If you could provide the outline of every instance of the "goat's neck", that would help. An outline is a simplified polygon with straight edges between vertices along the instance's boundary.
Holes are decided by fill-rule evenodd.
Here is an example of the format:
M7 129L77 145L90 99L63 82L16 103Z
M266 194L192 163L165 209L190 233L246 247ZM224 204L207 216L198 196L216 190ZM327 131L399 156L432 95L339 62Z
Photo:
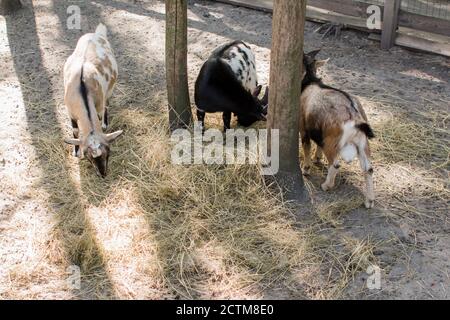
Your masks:
M87 137L90 133L95 132L102 132L102 130L100 122L98 119L97 115L94 115L94 120L93 118L91 122L89 119L84 119L80 121L78 121L79 132L82 137Z
M321 87L325 87L326 86L323 82L321 78L318 78L314 76L310 76L306 75L302 82L302 90L305 90L308 86L313 85L317 85Z

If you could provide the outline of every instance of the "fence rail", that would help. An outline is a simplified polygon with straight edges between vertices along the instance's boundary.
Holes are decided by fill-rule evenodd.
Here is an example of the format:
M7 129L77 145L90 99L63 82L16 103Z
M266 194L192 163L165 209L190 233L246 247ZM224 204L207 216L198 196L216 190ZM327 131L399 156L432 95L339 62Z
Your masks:
M360 29L368 30L367 25L367 19L369 15L366 9L371 5L377 5L381 8L382 18L381 29L370 31L372 32L382 32L381 40L382 48L388 49L396 43L398 34L397 30L400 27L426 32L438 35L441 43L443 41L441 36L450 37L450 7L450 0L307 0L307 18L320 21L329 21L340 23ZM273 8L273 0L214 0L217 1L271 12ZM444 41L444 46L443 50L436 50L436 46L432 46L434 52L441 54L450 55L450 38L449 41ZM423 50L428 50L425 44ZM411 46L416 48L415 43ZM405 36L402 41L405 42Z
M450 20L450 0L402 0L402 10L424 16L427 16L446 20Z
M435 33L447 36L450 36L450 1L446 0L446 4L435 8L434 15L430 14L434 11L428 7L419 7L418 3L423 3L423 1L432 2L429 0L423 0L420 2L417 0L387 0L389 5L396 2L400 4L400 10L396 11L398 25L409 28L427 32ZM367 9L369 5L374 4L379 6L383 13L385 4L385 0L308 0L308 5L319 8L328 10L350 16L365 18L367 17ZM446 17L440 19L438 16Z

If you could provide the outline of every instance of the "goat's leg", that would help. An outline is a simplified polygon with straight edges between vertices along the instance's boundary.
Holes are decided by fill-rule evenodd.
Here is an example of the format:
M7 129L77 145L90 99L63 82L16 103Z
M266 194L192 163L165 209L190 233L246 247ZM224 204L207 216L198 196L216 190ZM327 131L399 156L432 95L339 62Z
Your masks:
M202 131L202 135L204 133L205 129L205 112L201 110L197 109L197 118L200 123Z
M308 175L310 174L311 164L311 141L309 137L304 137L306 138L302 138L302 146L304 153L304 163L302 172L304 175Z
M314 162L315 164L319 164L321 163L321 159L323 155L323 154L322 150L320 146L316 145L316 149L314 157Z
M367 188L366 192L365 207L369 209L374 207L375 195L374 191L373 174L373 168L371 168L366 172L364 173L365 175L366 188Z
M73 132L73 136L76 140L77 139L79 138L79 130L77 121L73 119L71 119L71 124ZM80 148L79 145L74 145L73 152L73 156L75 157L79 157L81 156L80 152Z
M335 184L335 179L340 167L339 161L336 157L334 160L329 161L329 165L327 177L325 181L321 186L322 190L327 191L333 188Z
M369 156L370 152L367 140L364 146L358 146L358 153L360 165L361 168L364 173L366 185L365 208L369 209L374 207L375 193L374 193L373 170Z
M102 127L105 131L107 129L109 125L108 112L108 108L105 104L102 117Z
M227 112L223 112L223 120L224 128L224 132L229 129L230 129L231 123L231 111L225 111Z
M107 97L103 97L96 100L95 101L95 106L98 118L101 122L101 126L103 130L106 130L108 125L108 121L107 116L108 118L107 109Z

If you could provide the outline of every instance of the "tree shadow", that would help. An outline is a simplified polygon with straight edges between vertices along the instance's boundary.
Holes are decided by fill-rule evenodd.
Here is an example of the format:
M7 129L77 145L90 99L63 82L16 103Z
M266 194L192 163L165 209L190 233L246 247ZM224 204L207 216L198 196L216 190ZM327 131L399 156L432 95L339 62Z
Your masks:
M118 20L116 25L109 24L109 37L119 65L119 82L112 99L115 114L113 121L117 127L126 130L123 139L119 140L116 148L121 151L110 166L120 166L120 163L127 163L117 173L117 179L121 180L133 190L138 207L142 209L149 231L156 243L158 264L169 293L173 298L199 298L212 297L206 284L217 281L218 275L208 269L205 259L201 259L198 246L206 239L205 234L197 237L198 227L197 218L189 209L193 202L186 199L188 195L195 197L195 181L192 185L178 186L176 181L171 181L170 173L175 169L180 175L191 174L189 168L175 168L168 163L168 154L160 155L158 144L162 138L167 149L167 134L161 108L165 103L160 100L165 89L165 80L163 56L157 50L150 47L149 40L141 38L139 34L134 37L132 33L134 21L127 21L128 29L121 28L123 21ZM223 258L231 263L238 275L247 275L251 278L259 277L261 269L271 269L259 252L258 245L277 246L274 240L267 236L257 232L253 235L254 241L246 252L257 259L256 264L245 257L245 251L238 255L226 254ZM220 233L220 225L227 224L234 233L239 227L229 225L232 221L225 217L216 221L211 225L204 219L200 219L213 238L217 239L216 246L228 248L230 239ZM106 199L109 193L103 188L97 188L95 196L86 195L92 201L100 203ZM114 2L117 9L128 10L136 6L115 1L107 1L104 6ZM288 253L281 252L270 260L289 261ZM257 280L253 290L264 292L268 284L259 285ZM147 162L151 157L160 157L158 163ZM296 297L305 297L304 293L299 289ZM266 252L267 257L272 257L271 253ZM255 216L254 225L258 224Z
M125 136L114 148L122 154L111 157L111 167L123 166L107 180L99 182L93 171L81 166L81 183L83 188L99 190L101 194L94 196L78 192L75 184L70 178L66 157L54 159L53 154L63 154L62 144L55 147L52 143L62 141L63 133L59 128L56 107L52 92L50 76L42 65L42 57L33 12L27 12L18 21L8 20L8 34L14 58L14 63L21 85L27 112L27 118L40 165L45 173L40 186L49 193L52 207L56 211L61 235L71 261L82 266L88 275L82 284L88 292L93 286L97 295L110 297L113 290L99 246L95 242L82 202L86 197L91 204L97 205L106 199L115 183L124 177L137 188L137 200L144 209L150 233L154 234L159 249L157 255L163 269L163 276L172 288L174 297L204 297L199 284L218 277L204 266L204 261L196 262L198 252L191 242L197 244L196 232L204 239L214 239L217 247L230 247L230 236L225 232L239 233L239 226L227 217L202 217L197 221L191 221L192 215L188 208L180 208L195 186L179 188L160 171L142 165L150 154L140 149L154 124L148 114L162 112L158 108L160 102L155 102L153 95L160 95L164 88L164 69L162 60L147 60L146 48L138 36L131 38L115 26L110 39L119 62L119 83L113 98L112 125L125 130ZM256 230L252 236L251 245L237 255L225 253L224 258L241 273L256 277L260 269L270 266L258 250L264 246L277 247L275 240ZM192 12L208 23L189 20L190 27L228 37L238 37L255 44L269 47L270 36L262 40L251 33L239 31L213 17L205 17L206 9L199 7L189 8ZM101 1L102 5L163 21L164 15L144 8L140 5L115 1ZM93 2L83 1L80 5L85 6L83 10L94 10L94 14L89 14L83 32L92 32L101 19L100 10L86 7ZM68 47L73 48L82 32L66 30L63 26L64 41L70 42ZM64 6L58 6L55 0L54 9L60 20L61 25L65 26L66 15ZM217 6L209 2L195 1L213 7L217 14L229 15L226 5ZM288 252L275 252L271 261L289 259ZM32 41L27 42L24 32L31 28ZM155 195L152 186L166 182ZM234 217L245 216L246 212L233 212ZM228 204L222 209L232 211L235 206ZM147 124L147 128L139 126L135 120ZM239 194L230 193L229 196L239 200ZM128 112L130 117L120 118L123 112ZM191 183L201 183L202 179L193 179ZM252 216L254 225L258 223L257 216ZM205 198L205 204L211 203L212 198ZM217 23L212 31L210 28L212 23ZM187 242L180 247L180 239ZM42 111L43 102L48 107ZM204 223L199 229L198 221ZM304 296L300 288L299 297ZM185 238L179 237L183 231ZM270 292L264 296L270 298ZM79 297L91 297L85 294ZM378 83L382 85L382 78Z
M393 55L380 50L376 56L365 52L353 54L353 62L350 66L345 61L341 52L339 57L334 58L335 54L330 49L323 52L323 56L332 57L330 63L332 71L330 73L334 80L344 83L349 82L357 85L351 89L360 94L368 98L374 98L379 97L385 101L388 97L393 104L406 105L410 108L415 107L418 103L422 103L427 100L432 101L436 93L442 93L442 97L450 98L448 95L448 84L446 78L448 78L448 68L445 64L445 58L437 56L407 52L403 49L399 49L403 57L394 57ZM370 64L366 63L369 57L371 61Z
M229 11L230 6L225 6L222 4L212 2L200 1L195 1L194 3L199 3L203 6L196 6L192 5L194 2L190 0L188 10L202 19L197 20L189 19L188 17L188 28L193 28L200 31L214 33L221 36L227 37L231 39L239 39L252 44L267 48L270 48L270 39L261 38L257 33L258 29L263 25L264 21L259 21L257 25L248 24L248 27L256 32L253 33L246 31L245 28L239 29L225 23L222 18L217 18L209 14L206 5L220 15L228 19L232 18ZM126 3L115 0L102 1L102 5L112 7L118 10L123 10L138 15L149 17L153 19L165 21L165 15L153 10L147 9L141 4L136 4ZM247 10L247 13L252 13L251 9L239 8L244 11ZM208 20L204 22L201 20Z
M64 134L58 121L58 109L53 93L54 85L48 72L43 63L43 56L36 24L36 18L32 1L26 1L23 9L11 16L6 16L7 33L15 70L20 83L26 113L27 123L39 166L42 171L42 177L36 187L45 190L48 196L48 205L57 220L56 231L65 251L65 258L68 264L77 265L81 270L81 289L72 289L74 296L81 299L100 298L114 298L114 289L107 270L104 255L102 249L97 242L78 188L71 177L69 166L67 162L66 151L63 146L63 138Z
M183 208L188 194L193 194L197 182L191 181L192 186L178 187L175 180L172 185L167 185L166 176L157 170L153 170L142 163L150 155L139 148L149 131L137 125L135 119L123 118L117 120L121 127L127 128L127 134L123 143L123 151L130 155L127 159L128 172L124 174L132 185L136 186L136 198L144 212L150 231L157 243L157 258L162 267L163 277L175 298L203 298L209 295L202 286L210 281L214 282L218 276L208 269L207 263L199 257L198 242L207 241L209 237L214 239L216 247L230 247L230 233L251 237L251 242L241 244L240 253L224 253L223 258L234 268L239 269L238 273L252 278L259 276L260 272L269 272L277 261L281 262L281 266L277 266L280 276L288 271L283 270L282 264L290 259L289 254L281 250L267 255L261 253L263 248L279 247L276 240L259 231L240 230L238 225L233 225L231 216L246 216L247 212L237 212L232 203L223 206L223 210L232 212L228 216L206 219L198 219L203 223L204 233L200 240L196 236L199 226L198 221L189 208ZM146 46L143 39L138 34L135 38L130 34L118 29L118 26L110 26L115 28L110 39L117 56L120 70L129 70L121 74L119 82L119 96L113 99L120 109L126 109L137 118L147 118L145 111L161 111L153 107L152 98L148 104L144 99L145 95L152 95L164 87L163 61L155 61L158 65L156 73L149 72L143 75L141 70L155 70L151 61L144 59L153 53L146 51ZM107 1L104 5L163 21L164 16L156 12L143 8L139 5L127 4L117 1ZM260 290L265 298L273 297L267 284L255 284L255 290ZM223 23L219 23L221 34L226 37L240 32L232 31ZM288 297L303 298L307 296L300 284L294 296ZM153 89L148 86L154 76L162 81ZM195 21L193 25L211 33L209 28ZM206 10L201 8L191 8L201 17ZM139 119L151 128L151 119ZM254 215L252 225L258 225L258 219ZM292 228L291 232L301 232L300 228ZM204 203L209 203L212 199L203 199ZM125 98L120 90L127 91ZM161 185L157 190L155 184ZM238 200L239 194L233 196ZM140 88L133 85L139 83ZM253 42L258 40L249 38ZM229 196L233 197L232 191Z
M188 209L178 208L174 204L183 204L186 200L186 194L194 189L186 188L181 193L174 185L166 188L164 196L168 199L161 198L149 204L148 200L157 197L148 189L143 188L138 191L137 199L145 210L149 227L158 243L158 258L162 263L164 276L176 297L191 298L203 298L202 289L199 285L208 279L212 279L216 276L202 267L201 263L195 261L197 253L196 248L191 246L196 238L189 236L198 232L198 224L191 220L192 216ZM204 3L207 8L189 6L190 12L196 14L200 21L189 20L189 27L211 33L215 33L224 37L237 37L254 44L269 47L270 35L263 40L248 32L242 32L236 28L232 28L219 18L208 16L209 8L213 8L214 13L221 14L228 18L232 18L230 13L226 10L231 7L223 5L217 6L213 3L200 1L194 3ZM350 211L348 219L343 219L346 225L351 224L351 217L367 214L367 220L358 219L364 223L373 224L380 227L374 229L372 235L376 238L384 239L385 235L382 231L387 229L384 218L370 216L365 210L360 208ZM117 1L107 1L105 5L157 20L164 20L164 15L144 8L141 4L127 4ZM230 245L230 240L225 233L218 232L218 226L226 225L230 222L225 219L218 218L214 223L207 221L203 227L205 232L210 233L210 237L215 239L217 246L225 247ZM372 68L381 68L381 57L374 66L367 63L368 52L357 52L357 57L362 63L347 64L342 67L343 71L347 73L355 72L363 74ZM225 258L233 265L238 266L243 274L256 275L258 268L258 264L248 260L244 257L225 254ZM250 256L254 255L259 256L257 249L259 245L265 244L276 247L273 240L256 231L254 235L255 246L246 252ZM121 63L128 66L131 71L147 68L146 62L140 59L133 62L133 57L129 54ZM348 193L360 195L362 205L362 196L360 189L349 184L332 192L345 197ZM116 35L115 45L120 52L131 52L126 37ZM387 77L381 74L368 77L367 83L375 82L379 87L386 86ZM162 183L157 180L159 172L145 171L142 176L149 178L149 183ZM405 82L411 81L418 86L426 85L430 81L406 75ZM419 65L422 70L426 71L438 65L439 61ZM131 144L139 145L139 137L133 135L130 139ZM375 52L389 60L388 53L381 54L380 48L375 48ZM135 148L138 158L145 158L148 154L140 152ZM313 44L316 37L310 35L306 41ZM400 65L395 71L408 69L408 65ZM431 71L438 79L442 79L442 73ZM357 235L363 237L367 236L367 228ZM230 226L228 231L235 232L239 226ZM282 260L287 258L283 252L277 257ZM142 52L142 48L132 48L132 52ZM128 122L127 127L134 128L133 122ZM138 38L132 45L141 45ZM340 242L343 235L336 232ZM135 164L139 162L137 158L130 161ZM180 239L185 240L185 245L180 245ZM365 95L356 89L355 94ZM383 213L376 208L376 215ZM388 87L391 94L396 91ZM134 76L128 75L130 81ZM388 69L387 74L393 71ZM270 298L270 293L265 296ZM131 92L140 93L136 90ZM350 61L341 60L346 63Z
M271 225L278 225L288 234L297 236L303 232L300 227L287 226L292 222L289 217L272 215L273 220L267 222L263 213L253 208L242 209L240 196L245 195L251 187L239 188L241 176L227 167L209 168L205 166L177 166L170 163L170 159L164 158L137 141L138 135L127 140L142 148L135 148L135 156L129 157L131 175L137 178L131 182L135 187L135 198L142 209L151 233L157 244L157 256L166 288L175 299L200 299L256 297L274 298L271 292L282 291L287 288L285 280L291 276L288 266L293 258L300 255L296 250L297 246L302 248L303 242L295 243L291 242L287 250L282 239L273 232ZM284 298L296 299L308 297L305 290L299 283L296 291L283 295ZM142 130L130 120L128 127L137 133ZM217 180L227 180L226 175L232 176L233 181L225 186ZM159 157L158 163L144 161L150 157ZM160 150L160 146L155 145L154 150ZM153 122L149 116L147 122Z

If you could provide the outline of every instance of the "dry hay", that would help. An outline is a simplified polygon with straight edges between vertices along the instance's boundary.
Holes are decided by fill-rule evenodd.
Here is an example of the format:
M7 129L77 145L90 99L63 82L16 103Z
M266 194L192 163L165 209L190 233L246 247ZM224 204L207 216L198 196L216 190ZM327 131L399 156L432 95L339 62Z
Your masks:
M429 111L425 112L405 114L401 113L393 114L378 118L373 124L378 136L373 145L373 153L376 165L377 176L376 181L376 188L378 193L384 200L380 205L399 215L410 220L426 218L437 219L444 221L448 212L448 203L450 196L448 180L449 176L450 132L448 128L449 115Z
M79 175L76 169L78 161L71 158L68 163L59 135L41 134L39 144L45 153L47 179L51 179L44 188L50 196L50 206L58 213L59 223L54 230L65 240L65 250L56 250L52 255L63 255L53 258L82 266L84 285L81 297L109 298L115 295L122 297L136 297L136 290L126 289L132 281L148 284L144 279L148 277L156 279L155 292L165 291L165 297L198 298L263 297L265 290L282 286L291 289L289 297L304 298L335 298L340 296L348 283L375 261L373 251L377 244L370 239L354 239L347 236L328 237L327 230L342 225L342 216L362 206L362 194L353 191L344 197L333 197L315 202L313 208L314 217L299 225L292 210L274 190L266 187L258 171L252 166L208 166L204 165L176 166L170 162L170 145L165 117L150 108L124 108L113 113L110 131L120 128L125 130L124 136L114 145L109 174L105 180L98 179L87 162L80 162ZM412 165L433 155L432 167L441 168L449 163L444 151L449 149L433 135L441 130L413 123L406 124L392 120L373 123L379 137L372 143L375 162L378 168L377 193L384 198L404 200L407 187L391 180L409 181L415 188L411 197L437 197L443 200L448 196L448 190L436 174L431 178L424 177L432 169L412 170ZM102 229L107 232L112 225L118 225L117 231L130 226L120 226L123 218L133 222L132 245L126 250L103 249ZM107 287L108 277L103 270L113 270L113 261L129 261L146 251L152 260L143 259L137 267L140 274L136 279L136 270L118 269L122 281L114 285L115 294ZM344 184L354 184L362 188L363 180L357 164L343 167ZM306 179L308 189L311 194L318 193L318 184ZM70 198L75 185L77 190L79 202ZM324 177L326 170L316 168L314 174ZM60 176L69 172L71 184ZM119 91L115 101L123 99Z
M170 145L164 107L165 95L161 91L148 96L146 77L134 69L136 80L118 86L114 96L110 130L123 129L126 133L114 144L108 178L98 179L89 163L71 158L68 146L64 148L59 130L44 126L37 134L34 142L44 174L32 197L47 203L48 210L58 218L53 228L54 239L47 244L48 259L58 265L79 265L82 271L82 290L73 292L79 298L264 298L267 290L290 289L280 297L329 299L341 297L345 287L371 264L376 262L373 252L380 244L370 238L356 239L336 232L342 224L342 218L362 206L363 177L356 162L342 168L340 184L357 186L360 190L352 190L343 197L334 196L334 189L326 199L314 196L320 192L320 182L306 179L307 189L315 200L312 210L313 216L297 221L293 210L273 189L267 188L255 166L175 166L170 161ZM414 121L404 115L383 112L370 120L378 136L372 143L378 206L388 207L397 206L396 214L412 220L418 215L438 215L444 213L449 196L445 174L448 169L449 153L447 118L442 119L437 115L419 115L428 122ZM15 284L14 290L45 278L47 270L17 270L10 277ZM47 124L47 102L27 106L33 109L35 123ZM414 204L432 200L438 210L424 212ZM325 178L326 168L315 167L312 174L320 180ZM220 116L208 116L208 124L221 128ZM12 292L6 296L14 297L16 293ZM65 114L62 122L68 123ZM68 128L63 133L70 136Z
M54 227L55 238L63 239L62 246L56 242L49 246L51 260L68 265L76 264L81 267L83 287L76 295L86 298L139 297L136 289L130 289L130 283L134 286L140 283L152 286L156 294L143 297L156 297L163 292L165 297L198 298L263 297L265 290L284 286L292 288L290 297L329 298L338 296L341 290L357 271L365 270L368 258L354 258L366 252L358 244L333 247L327 238L319 235L323 225L320 219L299 226L289 205L283 202L279 194L265 185L259 172L252 166L175 166L170 161L170 145L165 118L161 113L129 108L116 111L112 116L111 130L124 129L126 133L113 147L108 177L103 180L98 178L87 161L79 161L69 156L70 148L64 147L60 135L55 132L40 132L36 143L41 151L40 160L44 165L45 179L41 180L33 196L47 202L49 209L57 214L57 222ZM118 233L130 233L129 246L118 243L110 243L112 228ZM134 268L128 268L134 258L143 256ZM121 278L111 287L116 272ZM317 278L317 271L325 272L327 276ZM120 270L113 264L122 263Z
M143 100L142 108L113 109L111 131L121 128L126 132L114 145L108 178L98 179L89 163L71 158L68 147L63 147L62 136L55 130L43 130L36 134L35 143L45 175L36 187L34 197L48 203L48 209L56 214L57 221L53 229L56 239L62 239L62 245L55 240L47 244L49 260L59 264L81 266L83 289L74 293L80 298L163 298L263 298L267 290L290 289L281 297L326 299L340 297L348 284L371 264L376 263L373 252L380 244L369 238L358 239L338 233L343 217L362 206L363 177L357 163L343 166L339 183L359 187L341 196L315 197L320 192L320 180L325 179L326 167L315 167L312 174L318 181L306 179L307 188L314 200L311 216L296 220L293 208L282 200L279 194L266 186L255 166L208 166L204 165L178 166L170 162L170 144L165 116L159 107L165 99L164 94L157 94L152 101ZM376 174L377 206L397 207L395 214L411 219L418 215L442 214L448 200L448 187L443 176L448 166L448 134L445 119L434 118L432 125L407 120L403 117L384 114L373 118L372 123L378 135L372 144ZM10 275L18 288L30 281L29 273L35 279L44 279L45 270L18 270ZM119 86L113 104L126 106L131 96L145 94L136 87ZM433 200L437 210L423 212L413 203ZM36 122L44 120L44 105L35 105ZM208 123L220 128L220 116L208 116ZM71 135L68 127L64 134Z

